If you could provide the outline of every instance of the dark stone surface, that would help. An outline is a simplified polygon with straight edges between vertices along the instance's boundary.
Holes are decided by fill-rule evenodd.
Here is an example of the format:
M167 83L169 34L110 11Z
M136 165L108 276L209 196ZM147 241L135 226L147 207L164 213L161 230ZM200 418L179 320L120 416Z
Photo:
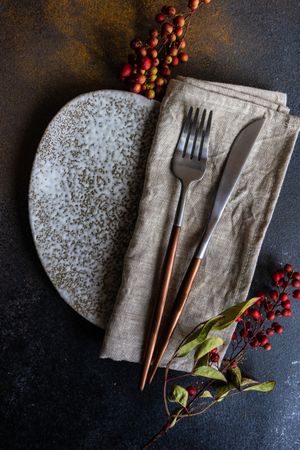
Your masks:
M0 247L1 269L0 299L1 303L1 357L0 370L1 402L0 449L137 449L158 429L164 419L161 392L162 370L152 388L141 395L136 388L139 372L139 365L99 360L98 355L102 332L74 313L60 298L43 272L34 249L27 218L27 193L30 170L37 145L46 126L58 109L77 94L95 89L122 87L115 78L117 68L127 53L127 43L136 31L150 24L152 16L161 5L159 1L65 1L3 0L0 5L1 103L0 199L1 241ZM181 73L210 80L238 83L287 92L289 104L294 114L300 114L299 37L300 9L298 0L281 1L241 0L213 0L211 7L195 16L190 42L190 62ZM253 352L246 362L247 371L256 377L277 379L278 385L274 393L267 395L252 393L226 401L202 417L187 420L160 442L155 448L222 450L227 449L300 449L299 413L300 395L299 305L294 307L295 315L287 321L285 335L275 337L273 352ZM288 260L300 268L299 226L300 222L299 181L300 163L299 142L294 153L278 203L262 249L252 288L262 287L270 270Z

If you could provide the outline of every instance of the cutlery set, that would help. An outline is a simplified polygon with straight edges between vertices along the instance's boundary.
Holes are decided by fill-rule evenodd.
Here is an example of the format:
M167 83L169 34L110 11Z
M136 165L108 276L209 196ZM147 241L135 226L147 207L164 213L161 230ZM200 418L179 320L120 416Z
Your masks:
M209 143L213 119L213 111L209 112L206 122L207 110L203 111L200 119L200 111L198 107L194 113L192 106L184 120L180 135L171 162L171 170L173 174L180 182L181 188L179 200L169 242L164 261L160 291L155 307L148 335L139 385L140 390L144 389L146 382L151 383L186 304L196 276L199 270L212 235L220 219L238 180L248 156L264 123L265 119L261 118L253 121L240 131L232 145L223 170L217 190L212 210L207 225L185 274L179 289L166 326L164 330L160 331L161 323L164 312L181 230L184 223L184 214L187 193L191 183L199 182L204 177L208 158Z

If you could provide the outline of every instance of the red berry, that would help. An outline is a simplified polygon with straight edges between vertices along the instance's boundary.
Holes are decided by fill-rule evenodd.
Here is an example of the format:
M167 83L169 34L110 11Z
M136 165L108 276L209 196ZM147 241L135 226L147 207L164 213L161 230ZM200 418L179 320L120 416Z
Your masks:
M173 58L173 56L177 56L178 52L178 51L177 47L173 46L169 49L169 53Z
M292 316L292 312L291 310L287 308L288 309L283 309L281 314L282 314L283 317L290 317Z
M168 35L168 42L171 43L175 42L176 41L176 37L175 33L172 33Z
M273 322L272 324L272 328L276 329L274 328L280 326L281 325L277 322Z
M279 298L281 301L285 301L288 300L288 294L283 292L283 293L280 294Z
M297 287L296 288L300 287L300 281L298 280L293 280L292 283L293 287Z
M179 48L182 49L186 48L186 43L185 39L181 39L180 43Z
M272 321L273 320L275 319L275 313L273 311L269 311L267 314L267 319Z
M151 37L157 37L159 36L159 32L158 29L154 28L155 29L151 29L149 33Z
M277 300L279 296L278 291L276 290L271 290L269 294L271 299L273 300Z
M142 85L143 84L146 82L146 76L142 74L140 74L136 76L136 81L137 83Z
M210 357L211 362L216 363L219 361L220 357L218 354L212 354Z
M159 65L160 61L156 56L152 61L152 65L153 67L157 67Z
M164 60L164 63L168 65L172 63L172 58L169 54L169 56L166 56Z
M159 23L165 22L163 21L167 18L166 17L164 14L160 13L155 16L155 20Z
M178 16L175 18L174 17L173 23L177 26L183 27L185 23L185 19L184 16L180 15Z
M235 331L232 335L231 339L232 341L236 341L237 339L237 334Z
M282 326L278 324L278 325L274 327L275 333L279 334L283 334L282 333L284 329L283 326Z
M138 55L142 57L146 57L147 55L147 51L146 47L140 47L137 51Z
M145 94L145 96L149 99L154 99L155 97L155 91L152 89L146 89Z
M248 309L247 311L246 309L243 314L243 316L247 316L249 313Z
M179 60L177 56L175 56L172 58L172 62L171 65L173 66L177 66L179 64Z
M150 49L148 52L149 56L153 59L157 58L158 54L157 50L155 49Z
M293 266L290 264L286 264L284 268L285 272L290 273L294 272L293 271Z
M259 337L259 341L262 346L263 346L268 343L268 337L264 335L264 336Z
M134 83L131 87L131 89L130 87L131 92L138 93L136 94L140 93L141 89L141 85L138 83Z
M142 47L143 43L142 43L141 39L137 38L135 39L133 39L130 44L130 47L135 50L141 47Z
M187 53L186 52L182 52L179 54L179 58L180 62L187 62L189 57Z
M281 305L283 308L287 308L287 309L291 307L291 302L288 300L284 301L281 303Z
M151 48L155 48L158 44L158 39L155 37L151 37L149 40L149 45Z
M125 77L125 78L130 76L132 72L132 68L133 69L131 64L127 63L123 65L121 69L120 75L121 77Z
M236 368L238 366L236 361L234 360L230 363L230 367L232 368Z
M168 35L172 33L173 29L173 25L171 23L167 22L162 25L162 34L164 35Z
M168 8L167 6L166 13L167 15L172 17L176 15L176 8L173 6L169 6Z
M271 336L275 333L274 329L270 328L269 327L266 331L267 335L270 336Z
M271 344L268 343L263 346L266 351L270 351L272 347Z
M237 323L242 321L243 320L242 317L239 317L235 319L235 323L236 321Z
M260 311L259 311L256 309L252 309L249 314L256 320L260 320L261 319L261 315Z
M189 8L193 11L195 11L199 6L200 0L189 0L188 5Z
M167 67L169 66L165 66L162 68L162 72L161 72L163 76L167 77L171 75L171 70Z
M162 77L158 77L156 80L156 85L159 86L163 86L164 84L164 79Z
M296 299L300 299L300 290L295 290L293 293L293 297Z
M280 271L278 271L272 274L272 279L273 277L274 282L278 283L284 276L284 273Z
M281 311L280 310L276 310L275 313L275 315L276 317L281 316Z
M183 27L177 27L175 31L176 36L179 37L182 35L184 30Z
M141 60L141 64L140 67L145 70L149 70L151 68L152 64L151 59L147 57L146 57Z
M300 281L300 273L298 272L294 272L293 275L293 279L296 280Z
M187 386L187 391L190 397L191 396L195 396L197 393L197 388L193 386L189 386L188 388Z
M218 352L218 348L215 348L211 350L212 355L213 354L217 354Z
M252 340L250 344L252 347L259 347L260 343L259 345L259 342L257 338L256 338L252 339Z

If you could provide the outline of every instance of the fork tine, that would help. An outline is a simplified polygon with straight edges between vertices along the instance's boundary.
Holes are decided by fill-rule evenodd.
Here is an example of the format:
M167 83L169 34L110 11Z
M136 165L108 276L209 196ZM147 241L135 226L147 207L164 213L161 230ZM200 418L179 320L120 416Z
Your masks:
M208 158L208 150L210 134L212 119L213 112L211 111L210 111L208 119L206 128L204 132L202 143L201 156L201 158L206 159Z
M203 131L206 115L206 109L203 110L205 111L203 111L200 124L197 130L196 137L195 137L193 153L194 157L200 160L201 152L201 145L202 141Z
M192 123L190 130L190 132L186 141L185 149L184 151L184 155L182 156L188 155L191 159L192 157L192 152L194 144L195 136L197 128L198 123L199 109L200 108L197 108Z
M193 109L194 108L190 107L189 111L184 120L184 123L182 127L181 131L175 151L182 153L184 152L185 146L186 141L190 127L191 119L193 111Z

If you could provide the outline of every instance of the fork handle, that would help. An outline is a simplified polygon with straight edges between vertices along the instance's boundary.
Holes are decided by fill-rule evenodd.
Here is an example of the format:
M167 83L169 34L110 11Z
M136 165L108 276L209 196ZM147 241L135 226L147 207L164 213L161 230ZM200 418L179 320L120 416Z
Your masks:
M158 334L163 314L165 306L172 273L178 243L181 229L181 226L174 225L172 229L167 251L164 262L163 275L160 293L155 308L148 336L148 340L146 344L146 350L144 356L143 366L138 388L142 391L144 389L155 346L157 341Z
M159 364L167 348L172 335L180 318L184 308L189 296L191 290L196 276L201 265L202 261L201 259L194 257L191 262L187 271L185 275L176 298L166 330L164 336L162 340L159 344L158 352L153 362L152 369L149 378L149 382L150 384L155 374Z

